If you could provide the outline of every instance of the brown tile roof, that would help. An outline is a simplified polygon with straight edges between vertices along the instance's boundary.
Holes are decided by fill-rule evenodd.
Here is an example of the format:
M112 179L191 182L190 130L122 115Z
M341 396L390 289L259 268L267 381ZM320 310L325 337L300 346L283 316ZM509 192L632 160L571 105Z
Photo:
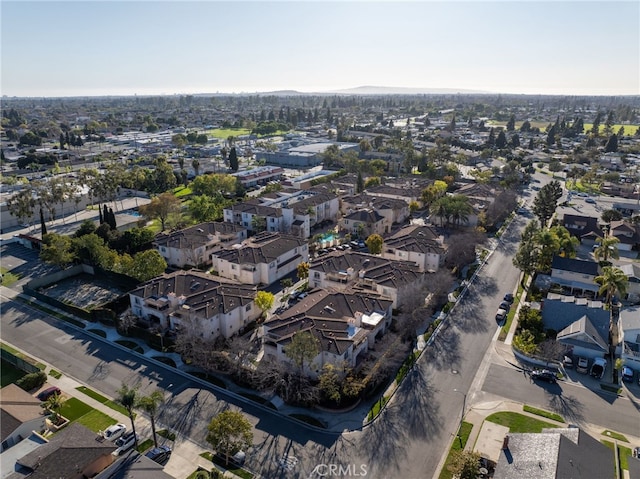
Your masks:
M237 264L253 264L270 263L285 253L302 246L307 242L304 240L294 236L273 232L263 232L245 241L241 247L231 248L214 253L216 257Z

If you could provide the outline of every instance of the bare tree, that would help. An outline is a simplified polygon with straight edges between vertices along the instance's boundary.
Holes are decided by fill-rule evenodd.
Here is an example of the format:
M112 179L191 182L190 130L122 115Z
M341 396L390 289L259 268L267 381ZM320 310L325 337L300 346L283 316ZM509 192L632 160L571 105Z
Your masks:
M484 237L480 232L474 231L467 231L463 233L452 235L448 241L448 249L445 264L448 268L455 268L458 270L471 263L476 260L476 246L483 242Z
M548 363L552 361L561 360L564 354L566 353L567 347L561 343L555 340L551 339L547 339L538 345L536 351L536 355L543 359Z

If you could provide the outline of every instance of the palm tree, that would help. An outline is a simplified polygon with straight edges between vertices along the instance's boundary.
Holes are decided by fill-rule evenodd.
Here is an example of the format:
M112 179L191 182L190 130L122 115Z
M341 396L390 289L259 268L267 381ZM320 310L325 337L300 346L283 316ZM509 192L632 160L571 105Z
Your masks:
M135 418L134 409L137 403L137 388L130 388L123 382L121 388L117 392L118 396L116 400L125 408L131 421L132 429L134 436L134 441L135 446L136 450L138 446L134 418Z
M595 282L601 286L598 292L599 295L605 295L607 304L610 306L614 296L617 292L621 297L626 294L628 282L628 277L621 269L610 266L605 266L602 270L602 274L595 278Z
M619 239L613 236L605 236L605 237L596 239L596 241L599 245L594 251L594 255L597 260L602 261L608 261L609 258L618 259L619 255L617 245L620 241Z
M453 222L458 226L462 223L468 223L468 216L473 212L473 208L471 206L467 197L463 195L457 195L452 198L450 206L450 211Z
M541 271L548 271L551 267L553 255L560 249L560 242L556 234L552 230L544 229L538 233L536 240L539 252L539 260L538 269Z
M158 407L164 400L164 396L162 392L157 389L148 396L143 396L138 399L137 403L137 407L145 412L149 415L151 423L153 438L155 447L158 447L155 424L155 418L158 411Z
M444 219L447 218L447 224L449 221L449 214L448 210L447 197L442 197L431 204L432 209L432 213L440 218L440 222L442 227L444 224Z
M575 258L577 253L577 249L579 245L579 241L576 237L571 235L568 230L564 227L561 226L559 227L552 228L554 231L559 241L560 247L559 253L562 256L570 258Z

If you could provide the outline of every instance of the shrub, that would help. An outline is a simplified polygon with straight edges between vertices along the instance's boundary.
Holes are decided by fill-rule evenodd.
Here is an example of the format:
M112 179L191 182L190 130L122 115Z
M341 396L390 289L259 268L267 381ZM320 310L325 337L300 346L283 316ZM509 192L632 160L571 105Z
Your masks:
M47 381L47 376L44 372L40 371L38 372L31 373L24 376L16 382L18 386L26 391L29 391L40 387Z

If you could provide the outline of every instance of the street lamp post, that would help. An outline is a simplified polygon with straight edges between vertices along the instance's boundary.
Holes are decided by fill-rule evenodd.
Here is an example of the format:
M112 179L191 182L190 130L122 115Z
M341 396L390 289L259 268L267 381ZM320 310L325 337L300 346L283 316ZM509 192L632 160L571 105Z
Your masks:
M464 449L463 448L461 433L461 429L465 413L466 405L466 400L467 394L457 389L454 389L454 392L458 393L463 395L463 401L462 408L459 425L458 431L457 435L460 443L460 449Z

